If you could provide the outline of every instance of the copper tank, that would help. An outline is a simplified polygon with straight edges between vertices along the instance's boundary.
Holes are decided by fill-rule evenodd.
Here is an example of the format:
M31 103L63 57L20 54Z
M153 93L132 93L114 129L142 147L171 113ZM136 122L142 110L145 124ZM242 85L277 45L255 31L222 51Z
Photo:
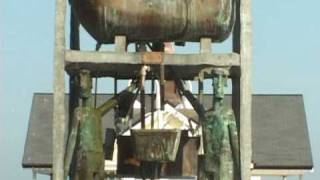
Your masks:
M115 35L126 35L128 42L137 42L142 41L151 42L162 41L160 42L171 41L185 41L196 42L202 37L211 37L213 41L220 42L226 39L229 35L233 26L235 17L234 8L234 0L73 0L73 7L75 12L84 28L100 43L113 43Z

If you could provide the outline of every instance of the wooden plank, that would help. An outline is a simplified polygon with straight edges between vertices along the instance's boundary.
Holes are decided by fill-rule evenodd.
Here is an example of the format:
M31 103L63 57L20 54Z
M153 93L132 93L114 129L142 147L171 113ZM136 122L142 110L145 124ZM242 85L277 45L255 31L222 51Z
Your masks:
M55 21L55 43L54 66L54 96L53 119L53 164L53 180L60 180L64 179L64 154L65 150L64 141L65 127L66 129L65 120L65 95L64 88L65 90L64 77L64 63L63 58L64 60L65 44L65 22L66 4L66 0L56 0Z
M79 51L67 50L65 54L65 62L68 66L69 64L76 63L78 67L80 63L89 64L142 64L143 60L145 56L157 58L162 58L160 59L153 59L148 62L161 62L165 65L175 65L179 66L179 65L183 66L190 65L209 65L226 67L229 66L240 66L240 58L237 53L219 54L204 53L202 54L171 54L161 53L161 55L151 55L155 53L159 54L159 52L121 53L113 52L106 52L84 51Z

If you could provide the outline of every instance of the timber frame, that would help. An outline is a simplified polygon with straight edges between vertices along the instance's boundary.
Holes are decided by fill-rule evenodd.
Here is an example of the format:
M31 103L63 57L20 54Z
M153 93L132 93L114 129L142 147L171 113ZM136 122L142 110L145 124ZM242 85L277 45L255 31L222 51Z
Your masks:
M72 72L77 68L88 68L93 71L93 76L99 77L108 75L117 78L108 67L113 65L117 66L122 65L138 65L149 64L153 65L162 64L165 66L184 67L202 67L212 66L217 67L232 67L233 73L231 71L233 102L233 107L236 117L239 122L241 169L241 180L249 180L251 176L252 141L251 130L251 102L252 98L251 87L252 55L252 29L251 0L240 0L236 1L236 23L233 32L233 52L228 54L211 54L211 41L205 38L200 41L200 53L195 55L179 55L175 54L171 55L160 53L145 52L143 53L126 53L126 38L118 35L115 39L116 52L86 52L80 51L79 34L79 23L71 11L70 31L70 48L66 48L66 16L67 0L56 0L55 21L55 40L54 63L54 99L53 122L53 165L52 170L53 176L53 180L60 180L64 179L65 134L67 130L65 122L66 114L64 105L65 99L65 69L70 74L70 113L69 117L72 117L72 108L77 107L77 80ZM186 74L179 78L189 79L195 74ZM127 74L120 78L128 78L131 74ZM199 94L201 95L203 91L200 87ZM203 87L201 79L198 84ZM94 72L97 67L100 67L98 71ZM200 102L202 97L200 96Z

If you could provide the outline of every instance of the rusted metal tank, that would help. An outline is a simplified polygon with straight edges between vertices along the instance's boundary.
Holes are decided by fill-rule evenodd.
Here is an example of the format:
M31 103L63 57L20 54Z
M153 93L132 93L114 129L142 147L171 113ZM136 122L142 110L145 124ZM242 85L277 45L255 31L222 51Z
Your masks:
M84 27L98 42L105 43L113 43L115 35L125 35L129 42L147 41L152 42L159 41L163 42L168 41L198 41L202 37L211 37L213 41L217 42L225 40L230 33L234 23L234 0L73 0L73 8L81 23Z

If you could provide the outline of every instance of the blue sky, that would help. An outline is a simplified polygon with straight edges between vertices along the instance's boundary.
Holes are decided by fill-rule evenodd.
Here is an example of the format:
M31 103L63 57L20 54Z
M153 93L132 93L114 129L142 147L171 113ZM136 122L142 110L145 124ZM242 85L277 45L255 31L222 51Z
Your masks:
M1 99L0 106L0 179L31 179L31 171L21 169L21 162L33 92L52 92L53 73L54 15L54 1L36 0L23 1L19 0L0 0L0 95ZM320 0L314 0L303 1L298 0L253 0L254 38L254 49L253 89L254 93L294 93L300 93L304 95L305 105L315 165L315 172L306 176L305 180L320 179L320 173L318 167L320 163L320 141L318 140L320 124L319 102L320 98L320 73L319 69L320 35ZM83 40L86 48L94 48L89 36L84 36ZM190 44L181 51L185 52L189 51L198 52L197 45ZM217 51L225 51L230 45L230 40L222 45L217 46ZM107 87L100 87L106 89Z

